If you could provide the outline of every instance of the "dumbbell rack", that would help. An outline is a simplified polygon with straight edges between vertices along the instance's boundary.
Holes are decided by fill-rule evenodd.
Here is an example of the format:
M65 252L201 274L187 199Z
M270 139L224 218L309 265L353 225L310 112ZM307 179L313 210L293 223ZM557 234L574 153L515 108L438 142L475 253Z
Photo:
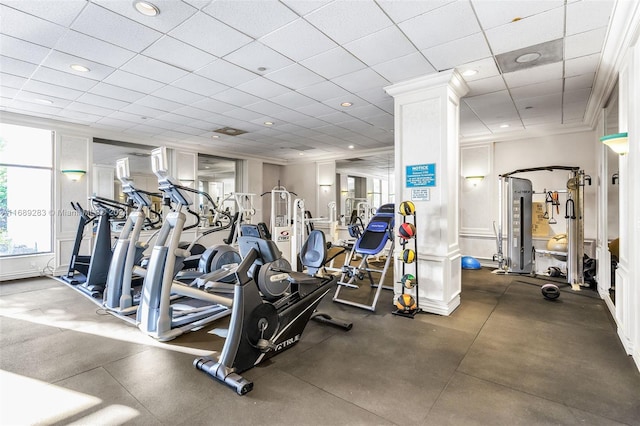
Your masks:
M409 311L398 309L392 312L395 316L396 315L413 319L421 310L419 306L419 286L418 267L417 263L418 259L418 252L416 240L417 230L416 215L415 211L410 215L403 215L403 224L407 222L407 217L411 216L413 224L416 229L416 235L409 239L405 239L398 237L402 249L401 253L403 253L407 245L412 244L415 255L415 260L412 262L415 266L411 269L414 269L415 285L412 287L413 295L409 290L401 281L402 288L402 294L410 294L416 300L416 309ZM399 258L402 263L402 276L404 277L406 273L407 263L402 260L402 257Z

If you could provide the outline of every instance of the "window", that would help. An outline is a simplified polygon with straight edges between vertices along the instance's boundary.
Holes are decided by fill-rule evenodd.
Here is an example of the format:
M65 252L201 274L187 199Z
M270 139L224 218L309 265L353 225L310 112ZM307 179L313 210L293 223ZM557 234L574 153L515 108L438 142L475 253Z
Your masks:
M52 131L0 123L0 256L8 256L52 252L52 164L53 160L52 149Z

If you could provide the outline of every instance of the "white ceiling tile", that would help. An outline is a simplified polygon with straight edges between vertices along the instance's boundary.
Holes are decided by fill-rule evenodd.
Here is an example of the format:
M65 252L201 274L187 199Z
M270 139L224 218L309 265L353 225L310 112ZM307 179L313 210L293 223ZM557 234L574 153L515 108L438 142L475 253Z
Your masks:
M49 0L45 1L39 0L3 0L3 4L54 23L64 26L70 25L80 12L88 3L86 0Z
M464 101L485 124L494 123L504 121L512 121L518 119L518 114L507 90L496 92L463 99Z
M196 93L199 93L205 96L210 96L225 90L229 87L228 86L198 75L191 73L173 82L172 85L173 86Z
M53 106L49 106L40 104L36 104L19 100L12 101L10 110L27 111L36 115L55 115L59 114L63 109L58 107Z
M382 87L389 85L389 81L385 79L371 69L368 68L332 79L334 83L347 90L353 92L361 91L376 87Z
M121 112L137 115L141 117L147 117L147 119L152 118L156 118L160 116L165 114L165 112L160 110L133 103L124 108L120 109Z
M115 99L127 102L134 102L139 99L145 96L145 94L137 91L123 88L102 82L101 82L89 90L92 93L106 97Z
M317 84L312 85L299 90L297 91L307 96L320 101L340 96L347 96L351 93L336 84L329 81L325 81Z
M293 64L291 60L259 42L254 42L245 46L226 56L224 59L232 63L251 71L257 72L260 67L268 68L266 72L272 72Z
M56 45L56 50L95 62L107 65L115 68L119 67L135 56L134 52L113 45L74 31L67 31Z
M0 55L1 55L28 62L35 64L39 64L44 60L51 50L48 48L40 46L36 44L30 43L23 40L8 36L4 34L0 34Z
M208 98L197 102L191 105L193 107L204 110L212 112L221 114L227 111L238 108L236 106L213 99L208 99ZM179 113L177 110L173 112Z
M162 87L163 83L152 80L121 70L117 70L107 77L103 82L109 84L127 89L138 91L145 93L149 93Z
M591 88L593 86L595 75L595 73L589 73L583 74L577 76L565 78L565 85L564 87L566 91L581 89Z
M582 103L586 104L589 99L591 92L590 88L584 88L582 89L570 90L566 90L563 97L563 103L565 104Z
M384 62L416 52L416 49L395 25L348 43L343 46L360 60L370 66Z
M327 4L332 2L334 0L282 0L280 1L297 13L301 16L303 16Z
M563 79L555 79L539 83L516 87L511 89L512 98L516 101L523 99L545 95L562 93L563 89Z
M121 67L120 69L131 73L157 81L165 83L170 83L188 74L188 71L167 64L148 57L143 55L138 55Z
M97 115L67 109L63 109L65 110L60 111L58 115L65 118L67 122L68 121L85 124L97 122L102 117Z
M558 108L562 103L562 93L553 93L551 94L519 99L515 101L517 109L524 109L527 107L533 107L529 109L532 109L542 111L554 108Z
M437 69L441 71L452 68L461 63L465 63L481 59L491 55L491 53L483 35L478 33L446 43L423 50L422 52L430 63Z
M98 95L91 93L85 93L76 100L84 104L88 104L107 109L116 110L123 108L128 105L128 102L123 101Z
M132 127L136 125L136 123L126 120L119 119L111 117L104 117L96 122L96 124L107 126L110 126L121 129L126 129Z
M197 102L205 98L205 97L199 94L188 91L175 87L168 85L166 85L157 90L152 92L153 96L159 97L165 99L187 105Z
M37 88L36 86L30 85L22 90L14 94L15 99L21 101L32 103L36 105L48 105L44 103L43 104L42 100L47 100L53 103L47 106L62 108L67 107L73 101L68 98L62 98L40 92L37 93L29 91L28 89ZM50 93L54 93L50 90L46 90Z
M566 34L571 35L607 26L610 18L615 1L611 0L582 0L582 1L571 3L566 6Z
M393 98L387 94L383 87L375 87L373 88L356 92L357 97L356 100L358 103L362 100L365 100L369 102L374 104L378 104L382 102L391 101L393 102Z
M336 47L336 43L330 39L303 19L300 18L292 22L261 38L259 41L288 57L298 62ZM297 41L291 44L291 40Z
M392 22L374 2L356 1L336 1L321 8L305 16L305 19L338 43L343 45L349 42L360 38L392 25Z
M462 75L465 81L468 83L472 81L483 79L500 75L500 72L493 57L488 57L483 59L471 62L457 66L456 68L461 75L466 71L471 70L478 72L470 76Z
M285 111L273 112L271 115L278 120L286 121L287 122L300 123L304 120L308 119L310 117L306 115L294 110L289 109Z
M315 102L305 106L297 107L296 110L301 113L311 116L318 117L322 115L331 114L336 112L336 110L322 103ZM273 102L276 102L275 98Z
M85 78L101 81L114 71L114 68L82 58L64 53L56 50L51 50L50 53L41 64L43 66L65 72ZM90 72L81 72L71 69L71 64L77 64L82 65L90 69Z
M278 83L295 90L315 84L326 80L325 79L309 70L298 64L294 64L274 72L268 73L265 77Z
M589 31L566 37L564 43L564 59L570 59L597 53L601 51L607 31L607 27L604 27Z
M480 32L480 28L469 2L457 1L400 23L399 27L420 50L432 47L476 33ZM437 31L433 30L437 27Z
M296 19L297 15L281 3L274 1L246 0L247 1L217 0L202 10L206 13L254 38L259 38Z
M64 72L40 66L31 77L31 79L71 88L73 89L85 91L97 84L97 81L75 75L71 73Z
M144 54L158 60L178 67L189 71L193 71L201 68L213 61L215 57L203 51L171 37L164 36L150 47L144 50Z
M561 78L563 77L563 66L562 62L558 62L509 73L503 74L505 80L509 88L513 88L530 84L538 83Z
M136 101L136 104L169 112L184 106L183 104L154 96L145 96L145 97Z
M29 79L11 74L8 74L0 71L0 80L1 84L0 86L5 87L17 88L18 89L22 87L22 85Z
M301 94L297 92L292 91L269 99L273 102L286 107L289 108L295 109L317 103L315 100Z
M203 109L197 108L190 106L185 106L175 110L171 112L175 114L183 115L194 119L195 120L200 120L202 121L211 120L214 115L211 111L208 111ZM230 104L230 109L234 108Z
M591 55L570 59L565 61L565 77L578 76L576 75L594 73L597 69L600 58L598 54Z
M239 48L252 41L251 38L202 12L199 12L170 32L169 35L184 42L199 48L218 57L221 57Z
M61 26L11 8L0 3L0 16L2 16L2 33L11 35L12 37L51 48L55 45L65 32L65 28Z
M228 111L226 111L223 115L237 119L245 121L253 121L262 117L263 117L263 114L258 112L253 111L242 108L238 108ZM261 121L264 122L265 120Z
M70 110L78 111L96 115L101 116L106 116L116 111L115 110L85 103L77 102L71 102L66 108Z
M213 1L216 1L214 0L182 0L185 2L200 10L201 9L202 9L208 5Z
M289 110L284 107L271 102L266 100L264 100L257 103L249 105L246 108L252 111L258 112L264 115L270 115L274 113L285 112Z
M90 3L82 12L79 17L75 20L70 28L79 32L136 52L140 52L162 36L161 33L99 6Z
M0 56L0 70L5 73L11 74L23 77L30 77L33 72L37 69L37 65L27 62L11 58L4 56Z
M502 77L500 76L494 76L483 79L467 82L469 88L469 92L465 95L471 97L494 92L505 90L506 86Z
M545 0L541 1L521 0L511 0L507 1L497 0L471 0L481 25L485 30L510 23L516 18L524 19L555 8L561 8L565 5L563 0Z
M30 80L26 82L22 88L22 90L37 93L49 95L63 99L74 100L81 96L83 92L76 90L47 83L35 81L36 80Z
M170 0L153 0L153 4L159 8L160 12L157 16L151 17L140 14L133 6L132 2L125 0L92 0L92 2L151 28L155 29L163 33L167 33L172 29L197 12L197 9L182 1Z
M259 77L239 85L236 88L245 92L261 98L265 98L266 99L283 94L290 90L281 85L262 77Z
M402 81L434 73L437 71L432 66L419 51L396 59L373 66L372 68L386 79L392 83L396 83Z
M309 58L300 63L307 68L328 79L336 77L365 68L365 65L351 54L341 47L337 47L328 51Z
M228 62L220 59L199 70L196 73L215 81L229 86L234 87L251 80L255 79L258 75Z
M583 120L584 116L586 110L587 104L586 102L579 102L577 103L565 104L563 108L563 122L566 123L573 120Z
M485 31L490 46L494 54L499 54L558 39L563 37L564 29L564 8L561 7L531 16L515 22L510 23Z
M433 0L425 1L403 0L378 0L377 2L382 9L389 15L394 22L398 23L441 7L456 0Z
M215 94L216 95L210 96L215 99L234 105L242 107L261 101L262 99L237 89L232 88L228 88L228 89Z

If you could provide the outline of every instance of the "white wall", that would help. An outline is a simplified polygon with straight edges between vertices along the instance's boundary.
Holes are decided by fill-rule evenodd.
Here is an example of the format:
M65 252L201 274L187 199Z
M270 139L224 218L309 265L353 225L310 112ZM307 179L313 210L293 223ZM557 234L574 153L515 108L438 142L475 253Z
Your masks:
M498 175L520 169L547 166L578 166L594 179L599 175L595 154L595 147L599 144L595 132L590 131L483 144L461 145L461 176L487 173L485 179L474 187L462 178L461 187L460 213L461 249L463 254L473 256L485 262L491 259L496 250L493 222L498 222L499 207L497 198L498 184ZM535 192L566 189L568 175L565 171L520 173L516 176L532 180ZM596 239L596 185L585 186L585 239ZM560 214L555 214L559 223L552 227L549 236L565 232L564 207L564 197L561 196ZM544 197L536 195L533 201L544 201Z

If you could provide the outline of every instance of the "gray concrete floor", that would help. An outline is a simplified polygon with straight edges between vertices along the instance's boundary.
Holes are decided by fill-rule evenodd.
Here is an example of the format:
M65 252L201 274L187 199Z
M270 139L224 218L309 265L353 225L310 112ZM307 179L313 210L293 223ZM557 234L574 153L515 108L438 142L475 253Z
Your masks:
M304 424L531 425L535 424L640 425L640 375L631 358L625 354L606 306L601 300L565 291L555 303L542 299L538 285L527 284L512 276L498 276L484 270L463 272L462 304L449 318L423 313L412 320L392 315L391 292L383 292L376 313L333 303L328 296L320 307L333 315L355 322L349 333L311 322L298 345L243 375L254 381L254 390L243 397L191 367L194 357L222 348L223 339L207 332L226 325L225 321L166 343L155 342L124 321L104 313L82 295L49 278L0 283L0 425L45 424L203 424L300 425Z

